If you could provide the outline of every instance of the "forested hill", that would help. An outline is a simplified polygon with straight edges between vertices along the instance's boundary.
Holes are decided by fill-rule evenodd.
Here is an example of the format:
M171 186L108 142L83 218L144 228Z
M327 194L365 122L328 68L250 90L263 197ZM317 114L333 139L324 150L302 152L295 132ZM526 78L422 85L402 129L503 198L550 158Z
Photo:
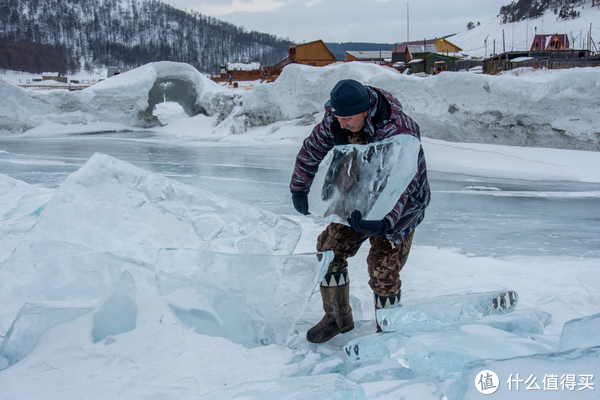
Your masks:
M50 45L65 56L69 70L74 71L80 68L89 70L95 67L118 66L135 67L153 61L175 61L189 63L202 72L215 72L228 61L257 61L264 65L272 65L287 57L291 41L268 34L253 31L249 32L238 26L195 12L182 11L156 0L2 0L0 4L0 40L16 43L29 43Z

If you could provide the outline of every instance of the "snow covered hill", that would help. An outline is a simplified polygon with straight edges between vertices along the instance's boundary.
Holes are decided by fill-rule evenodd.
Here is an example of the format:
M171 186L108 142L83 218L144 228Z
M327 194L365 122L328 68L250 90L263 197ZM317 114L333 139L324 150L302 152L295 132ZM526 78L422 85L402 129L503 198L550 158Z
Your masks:
M592 7L590 2L574 8L580 12L580 17L575 19L562 20L551 10L547 10L540 18L532 20L524 20L514 23L502 24L499 16L485 21L481 21L481 25L469 30L464 31L448 38L453 43L463 49L462 53L474 57L482 57L502 53L504 49L508 51L526 51L530 49L535 34L568 34L571 49L588 49L588 35L591 27L591 35L596 47L592 46L592 50L596 49L600 50L600 7Z

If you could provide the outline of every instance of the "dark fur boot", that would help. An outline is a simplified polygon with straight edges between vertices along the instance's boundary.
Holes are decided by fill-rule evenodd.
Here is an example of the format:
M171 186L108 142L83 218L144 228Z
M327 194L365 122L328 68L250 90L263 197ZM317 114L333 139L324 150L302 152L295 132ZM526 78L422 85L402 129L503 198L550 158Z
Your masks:
M352 310L349 300L349 284L347 271L339 273L330 273L326 274L320 286L323 303L323 307L325 314L321 321L307 332L307 341L314 343L322 343L329 340L338 334L348 332L354 328L354 324L352 314Z

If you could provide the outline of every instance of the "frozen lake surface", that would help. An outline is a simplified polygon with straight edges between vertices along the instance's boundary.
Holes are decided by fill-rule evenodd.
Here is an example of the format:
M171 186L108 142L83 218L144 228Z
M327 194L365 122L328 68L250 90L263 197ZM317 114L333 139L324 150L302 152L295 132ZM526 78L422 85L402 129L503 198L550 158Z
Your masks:
M416 231L415 243L445 248L456 248L462 253L480 256L560 256L594 258L600 257L600 184L503 179L451 174L429 170L432 193L432 202L427 211L425 220ZM5 137L0 139L0 172L19 180L52 188L58 187L67 176L79 168L95 153L104 153L152 172L209 190L222 196L258 206L279 214L296 214L291 203L288 186L298 148L294 146L236 146L158 134L151 132L123 132L115 133L78 135L47 138L15 138Z

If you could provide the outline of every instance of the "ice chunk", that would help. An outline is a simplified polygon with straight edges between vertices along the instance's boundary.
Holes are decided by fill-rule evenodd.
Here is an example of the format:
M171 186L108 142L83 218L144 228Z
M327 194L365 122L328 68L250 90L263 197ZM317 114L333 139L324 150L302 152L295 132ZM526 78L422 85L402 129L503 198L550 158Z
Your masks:
M364 389L358 384L338 374L331 374L315 376L288 378L277 380L244 383L229 389L216 390L198 398L199 400L206 399L226 399L241 398L249 400L273 400L284 399L295 400L308 399L331 400L355 400L366 399Z
M600 313L571 320L564 324L558 347L558 351L562 351L577 348L600 346Z
M397 332L386 332L364 337L350 341L345 347L346 356L352 361L362 361L378 359L388 357L413 370L437 378L458 378L465 363L479 359L513 357L551 351L552 346L540 344L528 338L524 338L486 325L461 325L447 327L431 332L412 332L408 334L404 334Z
M545 312L533 310L517 310L509 314L501 315L493 315L484 317L479 320L473 320L471 323L483 324L520 336L528 337L534 335L542 335L546 326L550 325L551 319L551 315Z
M589 292L592 297L594 297L597 303L600 304L600 274L591 272L586 273L578 275L577 278L584 288Z
M8 327L24 302L54 299L89 299L93 296L102 296L107 286L115 281L125 269L131 270L141 295L155 295L156 286L152 274L158 250L162 248L187 248L231 253L272 254L284 255L292 253L301 234L301 226L289 219L164 177L141 169L106 155L96 154L83 166L64 181L44 209L34 227L26 233L0 270L0 327Z
M70 321L92 310L92 306L75 306L71 303L61 302L31 302L23 305L7 333L0 347L0 370L10 366L14 364L27 356L35 347L44 334L50 329L58 324Z
M227 337L227 332L222 322L216 313L210 306L208 299L193 288L188 287L184 287L176 290L173 294L164 297L169 307L178 318L186 325L194 329L197 333L212 336Z
M349 378L359 383L375 382L380 383L383 381L411 380L417 377L415 371L400 365L395 361L385 357L379 360L359 361L350 364L348 368L349 372L345 375Z
M292 254L301 233L301 228L297 223L264 210L230 200L199 188L187 185L141 169L106 155L94 154L86 164L66 179L48 205L35 228L35 238L81 245L91 249L106 251L150 264L154 262L157 249L165 247L194 249L208 243L212 251L235 253L248 253L250 249L259 254Z
M503 399L534 399L547 400L579 399L590 400L599 398L597 385L594 381L600 373L599 361L600 355L600 346L582 349L575 349L570 351L541 354L498 360L488 360L476 361L465 365L456 398L457 400L494 398ZM496 391L490 396L480 393L478 387L487 382L483 381L476 386L480 379L482 371L492 371L498 378L493 380L493 386L497 387Z
M432 400L447 399L444 395L444 391L439 381L429 377L419 377L419 378L408 380L397 380L381 382L367 382L361 384L365 390L368 399L387 399L391 400L402 399Z
M404 301L400 306L378 309L376 313L378 321L383 331L398 331L410 329L425 325L446 325L460 321L466 321L478 319L488 315L495 315L508 313L514 311L518 300L518 294L514 291L491 291L493 292L457 294Z
M0 264L6 259L18 244L22 237L34 224L37 220L41 212L54 193L54 190L49 189L39 186L30 185L22 181L16 180L0 173Z
M335 146L321 163L313 181L309 195L310 212L320 217L335 215L345 223L353 210L360 210L365 219L380 220L391 211L417 171L418 155L420 144L419 140L409 135L400 135L367 145L353 145Z
M226 254L184 249L163 249L159 253L156 265L158 286L162 296L168 296L183 287L192 287L205 297L225 328L228 338L234 342L249 347L253 347L262 344L285 344L292 334L294 325L305 309L315 286L325 273L328 265L333 260L333 252L284 256Z
M142 295L159 295L156 287L154 266L145 264L137 260L123 258L112 254L62 242L34 242L28 251L31 256L41 283L45 298L49 300L91 300L99 298L114 290L115 284L126 270L133 276L136 282L136 288Z
M95 313L93 317L94 324L93 325L92 335L94 343L104 339L110 335L114 335L130 331L135 329L138 312L136 300L137 295L134 278L128 271L125 271L119 280L113 293L105 301Z

